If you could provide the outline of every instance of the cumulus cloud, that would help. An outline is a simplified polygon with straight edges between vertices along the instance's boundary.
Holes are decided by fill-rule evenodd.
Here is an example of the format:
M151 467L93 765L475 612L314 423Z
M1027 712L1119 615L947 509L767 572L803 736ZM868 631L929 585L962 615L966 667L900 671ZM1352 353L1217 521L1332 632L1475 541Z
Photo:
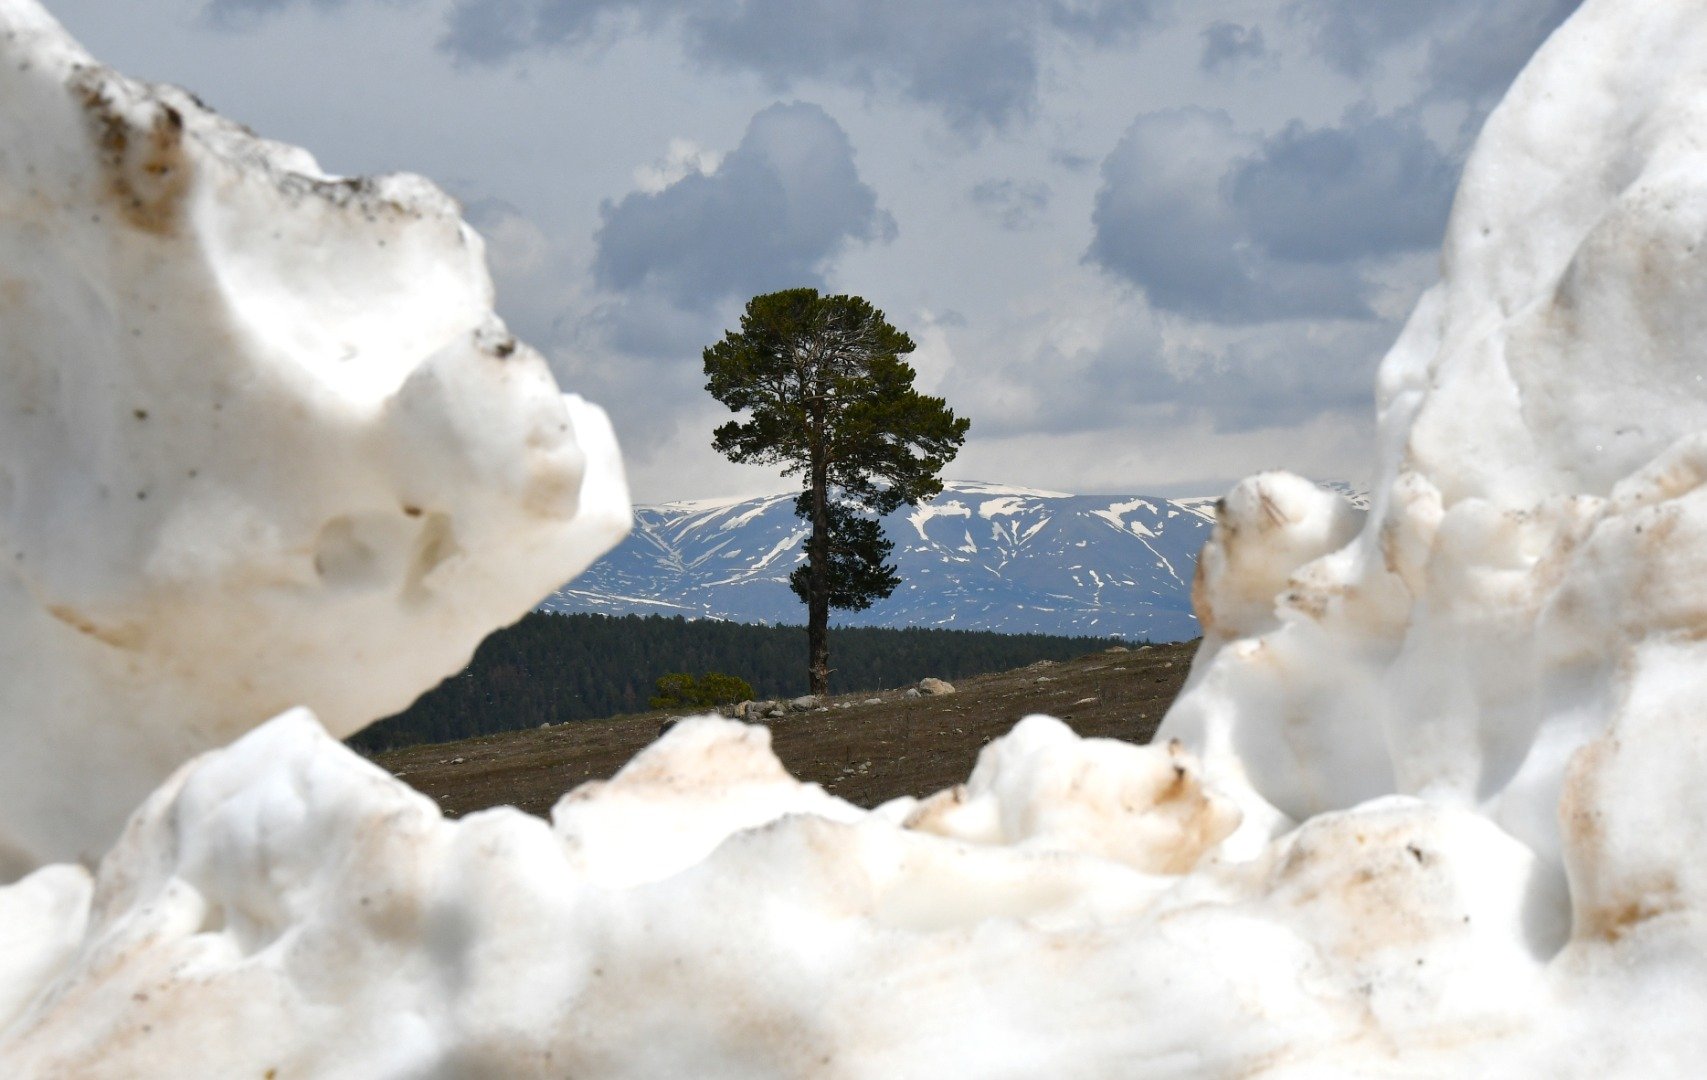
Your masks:
M1365 81L1396 55L1421 77L1407 105L1379 115L1366 103L1353 104L1339 123L1319 127L1296 120L1264 136L1234 130L1228 117L1196 109L1140 116L1103 163L1088 261L1139 287L1159 309L1227 325L1293 319L1368 318L1381 262L1439 243L1467 144L1439 146L1417 119L1424 106L1447 101L1460 107L1465 133L1474 128L1535 49L1573 11L1579 0L1388 0L1294 0L1283 10L1304 26L1313 51L1339 73ZM1202 30L1201 68L1212 71L1264 52L1260 30L1230 21L1212 21Z
M1428 79L1433 96L1483 103L1500 94L1549 33L1576 9L1581 0L1431 0L1296 0L1290 10L1310 27L1314 48L1332 67L1349 76L1362 77L1372 72L1391 51L1428 41Z
M894 220L878 206L876 194L858 175L849 138L837 122L815 104L797 103L773 105L754 116L739 145L710 172L696 166L656 190L640 190L602 206L592 269L595 282L609 292L655 292L681 308L702 310L722 300L796 285L822 285L825 266L851 242L889 239L895 234Z
M1299 318L1369 318L1369 262L1436 245L1442 234L1458 170L1411 118L1377 116L1359 108L1334 127L1313 128L1294 122L1267 139L1237 131L1225 113L1185 109L1146 115L1134 122L1103 166L1103 183L1093 211L1094 236L1087 258L1106 271L1143 289L1153 306L1217 323L1236 324Z
M965 131L998 128L1027 113L1035 103L1045 43L1054 35L1099 45L1120 40L1149 20L1153 0L897 0L855 5L842 0L457 0L442 44L455 58L478 63L496 63L531 49L586 46L630 32L676 27L690 57L711 68L755 73L779 91L808 79L890 92L939 110L952 125ZM239 3L269 0L219 0Z
M650 361L674 361L698 358L702 350L720 335L725 323L732 320L734 304L713 309L680 307L664 296L649 291L595 302L582 316L578 330L583 340L627 356ZM698 368L694 367L693 387L699 389Z
M1439 24L1447 9L1460 5L1460 0L1385 0L1376 4L1363 0L1298 0L1291 9L1310 27L1314 48L1335 70L1352 77L1365 76L1388 50L1415 40Z
M1202 48L1199 64L1202 71L1213 72L1231 67L1242 61L1260 60L1268 54L1262 29L1256 26L1247 26L1227 21L1214 21L1201 32Z
M440 46L458 61L491 66L535 50L600 47L628 34L674 32L691 58L707 68L756 74L773 90L784 93L806 79L885 92L936 109L954 128L971 133L1000 128L1030 112L1036 103L1045 47L1057 38L1098 46L1122 42L1150 20L1159 0L889 0L858 4L840 0L454 0L446 19ZM204 0L204 16L219 26L248 28L272 13L295 7L339 8L353 0Z
M688 176L695 174L709 175L717 171L724 155L705 149L691 139L678 138L671 140L666 154L658 161L634 170L635 186L639 191L650 194L659 193Z
M1361 318L1368 314L1356 273L1341 265L1277 260L1251 239L1250 231L1227 195L1223 179L1235 165L1262 153L1258 138L1238 131L1224 112L1184 109L1148 114L1134 121L1102 166L1103 183L1093 207L1093 240L1087 256L1095 265L1140 287L1157 308L1215 322L1242 323L1305 317Z
M975 184L969 191L969 198L982 211L1006 229L1021 230L1035 227L1048 207L1052 193L1048 185L1040 182L1023 183L1012 179L988 179Z
M553 227L544 233L511 207L470 204L469 215L486 235L504 314L524 337L548 347L566 383L607 403L646 448L706 420L697 354L731 324L747 295L794 284L884 292L886 306L905 310L918 335L924 306L956 306L935 322L967 358L943 389L978 420L978 438L1067 439L1070 432L1191 431L1235 441L1321 416L1362 416L1370 370L1431 267L1468 132L1537 44L1577 0L1277 0L1205 4L1047 0L430 0L190 0L230 27L262 26L269 12L348 8L352 23L387 5L416 5L421 39L462 64L525 62L556 80L604 70L573 62L627 38L621 55L677 67L670 93L684 80L720 110L763 87L838 86L836 116L867 91L860 131L896 132L853 155L840 125L813 105L761 112L745 137L708 144L671 101L630 94L641 151L625 150L619 177L635 166L632 185L610 187L608 165L583 184L489 182ZM882 157L884 177L930 160L933 185L970 202L987 229L1028 230L1000 243L1035 260L986 285L980 271L945 287L941 263L915 260L920 246L940 252L953 221L928 216L942 193L871 190ZM1093 64L1069 73L1066 64L1108 44L1120 49L1155 36L1200 90L1231 72L1264 98L1258 108L1145 114L1118 139L1085 117L1093 101L1126 100L1134 112L1179 98L1178 66ZM917 124L919 108L976 137L1035 115L1034 140L990 142L977 154L943 154L941 123ZM1059 307L1075 316L1046 336L1020 335L1011 312ZM861 252L896 229L885 208L903 216L910 243ZM296 20L289 32L338 32L333 20ZM1076 291L1097 297L1107 318L1063 299ZM514 90L516 80L478 78L457 84ZM611 195L589 227L585 210ZM595 174L556 162L557 173Z
M1275 259L1306 263L1329 263L1433 247L1440 242L1458 176L1459 164L1448 159L1411 117L1378 117L1358 109L1339 126L1313 129L1294 121L1233 168L1223 184L1223 193L1233 207L1244 235Z
M1496 4L1476 4L1465 21L1429 45L1428 80L1434 94L1492 104L1503 92L1540 45L1577 7L1581 0L1504 0Z

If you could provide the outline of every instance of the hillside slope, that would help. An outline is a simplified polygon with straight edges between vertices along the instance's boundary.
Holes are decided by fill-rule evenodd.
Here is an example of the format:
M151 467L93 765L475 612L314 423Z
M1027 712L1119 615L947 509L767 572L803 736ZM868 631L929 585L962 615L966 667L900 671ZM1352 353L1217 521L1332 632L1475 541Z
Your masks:
M798 626L748 624L654 616L565 615L531 612L516 624L493 633L483 642L466 668L423 695L401 713L379 721L348 739L351 745L374 751L645 710L660 676L675 672L699 675L714 671L746 680L758 697L794 697L807 693L805 629ZM1018 667L1040 660L1062 661L1114 644L1110 638L1022 635L930 628L831 627L832 691L849 694L905 684L930 676L952 679Z

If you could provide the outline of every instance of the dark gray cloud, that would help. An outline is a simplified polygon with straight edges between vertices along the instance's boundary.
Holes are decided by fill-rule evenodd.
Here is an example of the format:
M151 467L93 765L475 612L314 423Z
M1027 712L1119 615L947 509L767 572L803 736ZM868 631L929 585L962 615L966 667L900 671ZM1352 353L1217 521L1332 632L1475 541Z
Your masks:
M952 127L969 134L1002 127L1030 112L1036 101L1045 44L1054 35L1098 46L1120 43L1149 21L1157 0L880 0L865 4L842 0L456 0L448 14L440 46L458 62L498 65L533 50L598 48L628 34L676 30L689 57L709 69L757 74L773 91L786 92L807 79L893 94L940 111ZM340 8L354 0L205 0L203 11L208 21L226 28L248 29L272 13L295 7Z
M1099 45L1121 40L1148 21L1154 0L901 0L856 4L841 0L457 0L442 44L455 58L478 63L497 63L530 49L587 46L636 30L678 27L688 54L710 68L756 73L774 89L785 90L808 78L893 93L940 110L953 127L967 131L1001 127L1030 111L1035 102L1045 41L1052 33ZM221 2L285 2L289 0L217 0Z
M1225 113L1190 109L1148 114L1133 123L1102 166L1103 183L1093 210L1094 237L1087 259L1144 290L1153 307L1221 323L1247 323L1293 318L1363 318L1369 315L1356 270L1343 265L1279 260L1254 241L1248 224L1228 196L1223 181L1231 169L1261 153L1259 141L1236 131Z
M698 357L701 351L719 337L725 321L724 313L716 309L685 309L656 294L640 293L599 304L585 315L585 325L574 328L579 339L596 348L601 346L638 359L671 361ZM697 366L691 373L691 389L702 390Z
M1231 67L1240 62L1260 60L1267 55L1263 31L1259 26L1248 26L1226 21L1215 21L1201 32L1202 50L1199 63L1202 70L1212 72Z
M287 8L300 6L331 10L344 6L349 0L207 0L202 11L203 18L215 26L231 29L247 29L257 24L267 16Z
M1453 31L1430 43L1428 77L1434 95L1476 101L1490 106L1500 96L1546 38L1575 11L1581 0L1502 0L1498 3L1476 5L1473 16Z
M775 86L786 87L808 77L873 89L887 82L904 96L942 109L954 126L999 125L1031 105L1038 77L1037 27L1014 4L987 3L864 5L838 0L748 0L730 11L706 11L689 18L689 46L699 59L718 67L756 71Z
M1360 77L1369 73L1388 50L1412 41L1436 27L1464 0L1298 0L1290 10L1310 26L1316 51L1335 69L1348 76Z
M1090 261L1142 288L1157 308L1228 324L1296 318L1368 318L1366 272L1370 261L1436 246L1443 232L1459 170L1410 116L1380 116L1355 108L1339 126L1312 129L1296 121L1264 140L1237 132L1224 114L1193 110L1148 115L1135 122L1103 165L1103 185L1095 203Z
M692 172L656 192L636 192L602 206L592 270L596 284L615 293L652 292L685 309L703 310L722 300L793 286L822 284L824 268L850 242L892 238L895 228L892 218L878 207L876 194L858 175L850 142L839 124L815 104L773 105L754 116L740 143L712 173Z
M534 20L527 0L486 0L480 5L460 5L450 11L443 40L449 50L462 59L480 63L500 61L527 47Z
M1358 105L1337 125L1313 128L1297 120L1261 141L1234 131L1226 117L1196 110L1140 117L1105 161L1088 260L1143 289L1157 308L1227 324L1297 318L1367 318L1370 264L1395 255L1430 248L1440 241L1468 142L1443 149L1424 131L1414 112L1425 103L1448 101L1464 106L1464 133L1472 131L1543 40L1575 9L1579 0L1381 0L1295 0L1286 11L1309 26L1314 49L1337 71L1366 78L1399 49L1426 61L1424 85L1412 105L1386 116ZM1219 21L1203 31L1206 70L1261 51L1261 42L1241 25Z
M1290 11L1310 26L1314 47L1334 68L1347 75L1361 78L1376 68L1390 51L1428 40L1430 96L1487 104L1505 89L1541 43L1578 5L1580 0L1347 0L1295 0Z
M1052 193L1048 185L1040 182L1025 183L1010 179L988 179L975 184L968 193L972 202L1004 228L1011 230L1022 230L1036 226L1049 205Z
M1446 157L1413 119L1355 113L1338 127L1313 129L1295 121L1264 143L1256 154L1238 164L1224 180L1223 191L1232 204L1244 235L1277 260L1307 263L1331 263L1433 247L1441 241L1460 166Z

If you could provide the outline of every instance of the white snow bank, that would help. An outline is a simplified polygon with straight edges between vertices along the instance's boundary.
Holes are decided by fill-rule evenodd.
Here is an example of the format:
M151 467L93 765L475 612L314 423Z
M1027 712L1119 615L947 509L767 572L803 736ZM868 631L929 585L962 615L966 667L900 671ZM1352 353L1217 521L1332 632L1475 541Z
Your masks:
M0 658L0 740L0 881L45 859L95 855L111 842L127 813L179 763L300 702L341 735L397 709L465 661L483 633L518 616L622 536L629 508L613 435L601 411L558 390L541 357L512 338L494 316L482 245L449 198L417 176L349 180L323 175L306 152L258 139L175 88L138 84L94 63L32 0L0 0Z
M1399 1029L1416 1025L1418 1000L1480 1015L1533 999L1537 967L1518 932L1527 865L1520 847L1478 818L1401 805L1307 828L1264 868L1222 868L1190 880L1144 873L1108 853L1130 841L1113 806L1068 828L1035 819L1072 808L1060 795L1066 758L1075 783L1110 793L1161 776L1202 808L1187 757L1157 746L1100 754L1050 721L1029 721L980 763L989 781L979 795L1018 836L955 840L865 814L785 777L762 730L713 719L681 724L609 784L587 786L560 802L551 825L506 808L447 823L429 802L341 748L299 710L180 771L142 807L97 873L92 904L80 871L46 870L2 894L17 926L40 927L37 957L9 972L11 1011L0 1045L8 1076L150 1076L681 1075L1096 1075L1229 1069L1307 1033L1329 1044L1373 1035L1366 1009L1390 1010ZM1381 876L1363 881L1340 856L1354 828L1368 837ZM1356 987L1386 965L1404 976L1368 999ZM1153 798L1130 802L1123 817L1144 832ZM1408 942L1362 924L1373 915L1406 928ZM1413 952L1427 940L1432 968L1412 974ZM1502 982L1478 978L1496 958ZM1302 996L1294 980L1307 973L1316 987Z
M90 885L83 870L52 867L0 893L7 923L30 947L8 963L0 1052L8 1076L697 1076L1198 1076L1270 1071L1435 1074L1458 1067L1548 1063L1553 1075L1595 1075L1555 1047L1554 1022L1613 1046L1602 1029L1664 1032L1663 1045L1624 1048L1642 1066L1703 1043L1692 1015L1641 1016L1640 993L1701 990L1701 964L1669 955L1674 939L1648 940L1645 973L1600 933L1549 967L1564 906L1525 847L1477 814L1396 797L1312 820L1248 862L1197 861L1233 823L1178 747L1110 747L1035 717L986 750L968 790L868 814L785 777L762 730L712 718L681 723L614 779L565 796L548 824L505 807L448 823L431 803L331 741L306 712L294 711L181 770L140 809Z
M1382 470L1367 523L1341 548L1348 522L1326 516L1334 497L1306 493L1296 479L1270 475L1247 481L1224 503L1220 525L1200 564L1199 605L1208 631L1190 686L1163 731L1203 751L1210 780L1254 791L1294 820L1395 790L1481 811L1560 867L1560 792L1574 754L1596 739L1620 741L1647 699L1650 653L1683 648L1707 617L1707 494L1707 400L1700 323L1707 315L1707 262L1694 253L1707 227L1707 146L1700 135L1707 104L1707 14L1695 3L1588 3L1541 51L1491 118L1467 167L1446 240L1442 283L1426 295L1380 371ZM1688 678L1688 665L1667 664L1665 678Z
M968 783L930 797L911 811L904 821L907 828L985 844L1012 844L1027 848L1092 852L1150 873L1185 873L1239 824L1238 811L1198 784L1194 762L1174 743L1163 751L1105 739L1081 740L1059 719L1034 715L1023 720L1009 735L983 749Z
M1707 836L1707 643L1707 404L1702 387L1707 175L1707 9L1691 0L1589 0L1532 63L1486 127L1454 211L1443 272L1381 370L1382 478L1366 516L1293 476L1255 476L1223 500L1196 591L1208 638L1159 744L1141 748L1075 737L1056 721L1032 717L983 752L966 786L864 812L786 776L761 730L709 718L680 724L615 778L566 795L549 824L503 809L447 823L433 804L335 744L305 711L290 712L182 768L145 802L96 871L51 866L0 892L0 1072L8 1076L647 1077L1694 1076L1707 1052L1707 876L1696 854ZM287 656L255 675L313 696L362 668L340 653L346 598L309 581L315 662ZM109 677L67 698L73 734L105 692L112 724L168 713ZM53 765L54 711L42 708L34 744L20 727L17 753ZM320 506L343 474L304 477L285 506ZM0 14L58 49L21 0L0 0ZM73 585L112 572L107 561L76 572L80 533L60 556ZM108 415L90 443L129 438L123 415ZM206 630L188 619L160 624L195 644ZM141 387L134 358L104 377ZM0 91L37 84L0 64ZM233 165L232 199L261 182ZM157 407L187 410L193 379ZM198 594L195 575L155 600Z

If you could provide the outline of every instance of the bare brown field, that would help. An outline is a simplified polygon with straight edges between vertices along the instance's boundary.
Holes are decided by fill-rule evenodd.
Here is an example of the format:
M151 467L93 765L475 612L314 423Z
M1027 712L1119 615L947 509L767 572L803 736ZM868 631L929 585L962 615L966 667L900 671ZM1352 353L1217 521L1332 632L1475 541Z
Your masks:
M1030 713L1046 713L1061 718L1081 735L1146 743L1183 683L1197 642L1089 654L1073 661L1040 664L958 681L955 694L908 698L904 689L832 696L819 711L795 712L767 722L777 754L792 773L858 805L870 807L899 795L924 795L966 780L981 748ZM653 712L480 737L453 743L409 747L376 755L375 762L437 801L451 817L506 803L543 816L561 795L585 781L608 778L653 739L675 713Z

